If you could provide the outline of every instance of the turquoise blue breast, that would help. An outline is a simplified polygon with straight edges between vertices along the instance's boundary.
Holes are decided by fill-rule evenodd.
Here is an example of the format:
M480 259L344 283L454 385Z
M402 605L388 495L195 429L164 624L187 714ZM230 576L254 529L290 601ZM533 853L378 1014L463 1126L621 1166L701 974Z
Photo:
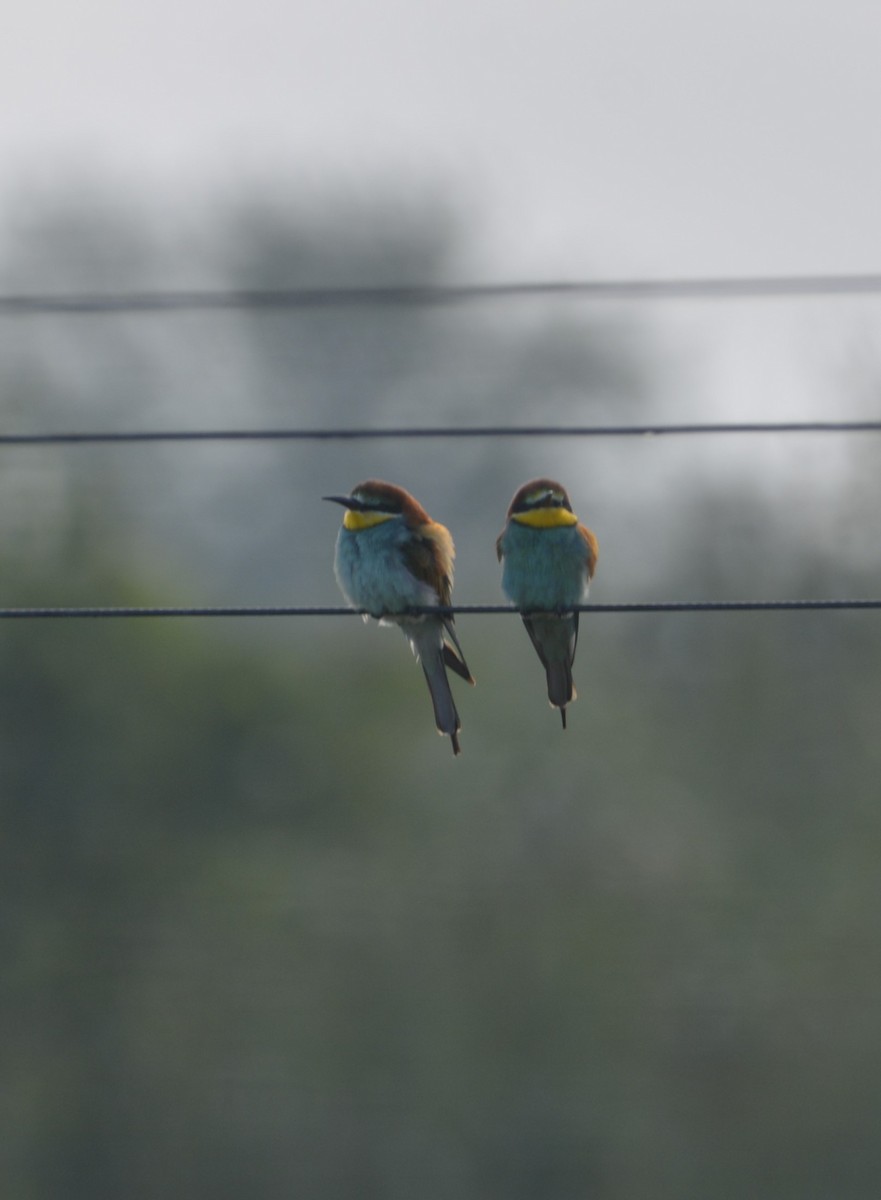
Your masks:
M549 609L581 604L587 595L587 554L584 541L576 527L548 528L537 529L511 522L503 535L502 547L504 552L502 584L504 592L515 605L522 608Z

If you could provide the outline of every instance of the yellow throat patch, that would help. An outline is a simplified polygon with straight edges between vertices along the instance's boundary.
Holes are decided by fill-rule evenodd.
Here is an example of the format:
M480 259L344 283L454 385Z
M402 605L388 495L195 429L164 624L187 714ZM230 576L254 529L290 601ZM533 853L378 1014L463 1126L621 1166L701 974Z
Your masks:
M576 515L567 509L555 506L549 506L511 514L513 520L523 525L538 528L570 527L579 523Z
M358 531L370 528L393 518L395 514L378 511L359 511L347 509L344 515L343 522L344 527L350 531Z

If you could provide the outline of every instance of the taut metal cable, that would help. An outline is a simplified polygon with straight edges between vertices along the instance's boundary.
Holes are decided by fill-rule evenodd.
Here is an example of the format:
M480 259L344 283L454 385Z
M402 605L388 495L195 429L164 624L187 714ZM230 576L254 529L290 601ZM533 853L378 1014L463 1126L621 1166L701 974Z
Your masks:
M0 619L101 619L124 618L196 618L345 617L373 615L361 610L336 606L216 606L188 607L115 607L106 606L75 607L0 607ZM781 611L854 610L881 610L881 599L802 599L798 600L736 601L666 601L581 605L564 611L592 614L763 612ZM416 607L408 610L408 615L520 615L520 610L507 605L458 605L442 607Z
M821 433L857 434L881 432L881 420L842 420L834 421L739 422L661 424L420 427L360 428L184 430L63 432L0 434L0 446L170 443L181 442L336 441L398 439L408 439L604 437L658 437L662 436Z
M453 285L377 285L322 287L142 290L107 293L79 292L64 294L0 294L0 316L75 315L89 316L188 311L217 312L239 310L267 311L365 306L431 306L532 298L567 298L606 301L631 301L868 295L881 293L881 273L839 273L798 275L611 280L517 281Z

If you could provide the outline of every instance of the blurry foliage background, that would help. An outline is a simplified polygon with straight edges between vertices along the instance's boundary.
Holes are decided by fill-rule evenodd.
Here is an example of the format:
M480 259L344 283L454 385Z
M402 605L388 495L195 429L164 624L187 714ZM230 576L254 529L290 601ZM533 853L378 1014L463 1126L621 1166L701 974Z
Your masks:
M352 620L4 622L0 628L0 882L3 944L0 1175L7 1200L266 1196L481 1198L871 1197L881 1185L881 1058L879 621L870 613L584 616L575 674L581 695L563 736L527 637L516 618L460 617L460 637L479 686L456 689L464 726L461 760L436 735L421 674L400 635ZM0 604L340 603L330 568L339 515L318 498L375 475L407 485L456 535L461 603L499 600L494 543L514 488L539 472L562 478L601 545L595 600L878 596L879 471L871 439L716 440L407 442L0 449ZM561 301L455 307L6 319L0 322L0 401L5 431L682 419L658 408L659 378L672 375L644 313ZM201 286L257 287L455 281L465 227L453 210L330 201L321 216L280 203L241 203L198 230L155 230L145 215L97 196L21 209L7 230L0 273L2 291Z

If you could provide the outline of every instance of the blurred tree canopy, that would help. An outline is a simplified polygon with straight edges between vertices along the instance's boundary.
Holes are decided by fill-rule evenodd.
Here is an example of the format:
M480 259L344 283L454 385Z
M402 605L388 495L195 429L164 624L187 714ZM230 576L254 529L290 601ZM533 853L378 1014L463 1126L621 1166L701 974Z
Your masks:
M500 1198L869 1197L881 1186L878 892L881 632L873 612L686 616L585 615L575 673L581 695L565 736L546 704L538 666L517 618L460 618L460 632L479 687L461 691L464 755L456 762L435 734L421 677L400 635L355 621L5 621L0 624L0 884L4 937L1 1179L8 1200L252 1196ZM510 444L2 450L0 550L2 605L337 602L330 566L337 519L317 497L378 473L410 486L457 535L462 602L496 599L499 575L491 548L513 488L531 473L560 474L601 539L596 595L616 596L622 578L656 596L843 594L878 594L877 560L862 547L825 537L798 490L783 514L733 476L687 475L657 503L678 465L654 467L639 449ZM576 317L551 304L524 311L411 310L48 319L0 324L0 387L7 430L527 420L637 416L651 403L649 334L620 320ZM246 204L185 250L137 216L92 203L28 214L0 272L8 287L105 288L213 280L246 287L447 280L464 237L452 215L331 204L321 217ZM842 471L839 519L878 512L876 476L868 452Z

